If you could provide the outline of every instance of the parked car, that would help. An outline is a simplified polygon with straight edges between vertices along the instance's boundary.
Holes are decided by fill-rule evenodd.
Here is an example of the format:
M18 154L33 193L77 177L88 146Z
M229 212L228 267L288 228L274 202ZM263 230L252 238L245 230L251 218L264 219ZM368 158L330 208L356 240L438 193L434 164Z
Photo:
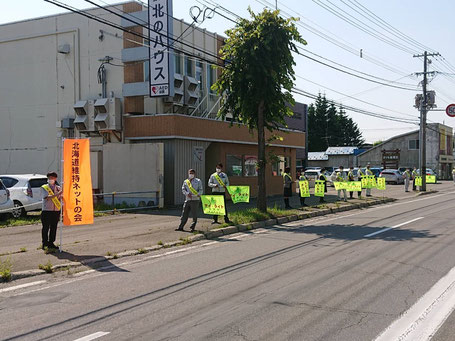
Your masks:
M27 214L27 212L39 210L41 209L42 196L41 193L41 186L47 183L47 178L45 175L35 174L22 174L20 175L0 175L0 178L8 189L9 189L14 206L14 209L12 213L13 217L18 218Z
M379 177L385 178L386 183L393 183L398 185L404 183L404 178L400 171L395 169L385 169L380 173Z
M3 183L1 179L0 180L0 218L4 218L5 217L13 211L14 206L13 202L10 197L10 192Z
M321 173L321 169L311 169L313 170L309 170L305 171L304 175L306 176L309 181L309 185L310 187L314 187L314 184L315 180L319 180L319 177ZM330 178L329 173L325 172L325 174L327 178L327 184L328 186L330 182Z

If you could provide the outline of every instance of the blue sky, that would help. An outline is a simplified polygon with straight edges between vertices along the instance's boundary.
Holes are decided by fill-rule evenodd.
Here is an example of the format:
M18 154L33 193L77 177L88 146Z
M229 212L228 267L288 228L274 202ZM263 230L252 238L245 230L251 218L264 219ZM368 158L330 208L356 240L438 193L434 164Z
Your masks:
M421 59L413 58L411 52L404 52L381 41L352 26L320 6L321 3L335 8L341 14L341 8L380 32L373 32L383 38L387 33L367 20L347 5L355 8L355 0L280 0L278 5L283 11L300 18L299 32L308 42L306 49L356 70L390 80L395 80L408 84L417 85L421 79L414 76L405 77L414 72L422 71L423 65ZM297 78L295 86L312 93L323 92L329 98L352 106L398 117L407 118L418 117L418 111L413 107L415 92L390 88L355 78L318 64L296 55L296 75L307 79ZM393 27L422 44L439 52L451 63L455 66L455 30L453 26L453 14L455 10L455 2L450 0L440 0L433 2L418 0L356 0ZM5 1L0 12L0 23L4 23L59 13L64 10L40 0ZM349 115L358 123L367 141L372 142L418 128L417 126L378 119L347 111ZM455 103L455 75L438 75L430 82L429 89L436 90L438 109L444 109L448 103ZM261 11L265 6L255 0L235 0L225 1L213 0L243 17L248 17L247 7L251 6L254 11ZM174 16L190 22L189 10L192 5L203 6L195 0L174 0ZM218 15L206 21L200 27L222 34L234 24ZM323 32L336 41L350 47L356 54L350 53L312 33L305 25ZM455 126L455 118L450 118L443 112L430 112L428 116L429 120ZM364 55L392 67L395 73L359 57L361 48ZM92 6L81 0L62 0L67 4L81 9ZM346 94L388 109L377 108L344 96L339 93ZM101 5L120 2L107 0L93 0ZM443 68L441 62L435 59L430 68ZM296 95L296 100L307 103L312 103L310 99ZM396 37L392 37L401 47L404 43L399 41ZM275 0L266 0L274 4ZM327 90L325 86L336 91Z

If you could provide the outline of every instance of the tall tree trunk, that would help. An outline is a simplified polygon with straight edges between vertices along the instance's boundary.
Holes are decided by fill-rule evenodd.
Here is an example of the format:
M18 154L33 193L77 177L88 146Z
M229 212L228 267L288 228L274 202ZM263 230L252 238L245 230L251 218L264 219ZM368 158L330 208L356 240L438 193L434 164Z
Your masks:
M259 211L263 212L267 212L266 185L266 154L265 150L266 146L265 136L264 119L264 102L262 99L258 107L258 167L258 190L257 207Z

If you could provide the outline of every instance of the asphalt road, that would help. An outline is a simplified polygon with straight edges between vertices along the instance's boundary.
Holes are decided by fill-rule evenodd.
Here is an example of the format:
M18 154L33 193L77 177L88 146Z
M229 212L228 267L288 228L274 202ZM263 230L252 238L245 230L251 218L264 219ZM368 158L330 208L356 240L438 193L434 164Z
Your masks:
M454 315L450 315L455 305L455 269L455 213L454 206L455 192L448 189L443 192L383 206L257 230L253 233L233 235L219 241L205 241L182 248L117 263L111 267L67 277L47 277L20 282L24 287L11 290L6 287L0 287L0 340L239 340L338 340L427 340L436 332L435 340L453 340Z

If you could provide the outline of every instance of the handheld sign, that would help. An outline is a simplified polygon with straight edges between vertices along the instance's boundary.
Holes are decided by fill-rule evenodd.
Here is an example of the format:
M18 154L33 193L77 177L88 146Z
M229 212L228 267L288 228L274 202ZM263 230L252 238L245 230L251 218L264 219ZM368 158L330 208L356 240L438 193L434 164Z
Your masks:
M362 190L362 188L361 181L351 181L346 183L347 185L347 190L351 192L361 192Z
M320 180L316 180L315 182L315 186L314 195L320 197L324 197L325 188L324 181Z
M224 216L226 214L225 211L225 206L224 197L220 195L202 195L201 198L202 203L203 211L204 214L213 215L220 215Z
M415 179L415 185L421 187L422 185L422 177L420 176L416 176Z
M385 178L380 177L378 178L377 179L377 186L376 186L378 190L386 190L386 183Z
M426 183L436 183L436 176L434 175L426 175Z
M307 180L301 180L303 181L299 181L300 196L303 197L310 197L309 186L309 184Z
M250 187L248 186L227 186L228 191L234 204L241 202L249 202L250 192Z

